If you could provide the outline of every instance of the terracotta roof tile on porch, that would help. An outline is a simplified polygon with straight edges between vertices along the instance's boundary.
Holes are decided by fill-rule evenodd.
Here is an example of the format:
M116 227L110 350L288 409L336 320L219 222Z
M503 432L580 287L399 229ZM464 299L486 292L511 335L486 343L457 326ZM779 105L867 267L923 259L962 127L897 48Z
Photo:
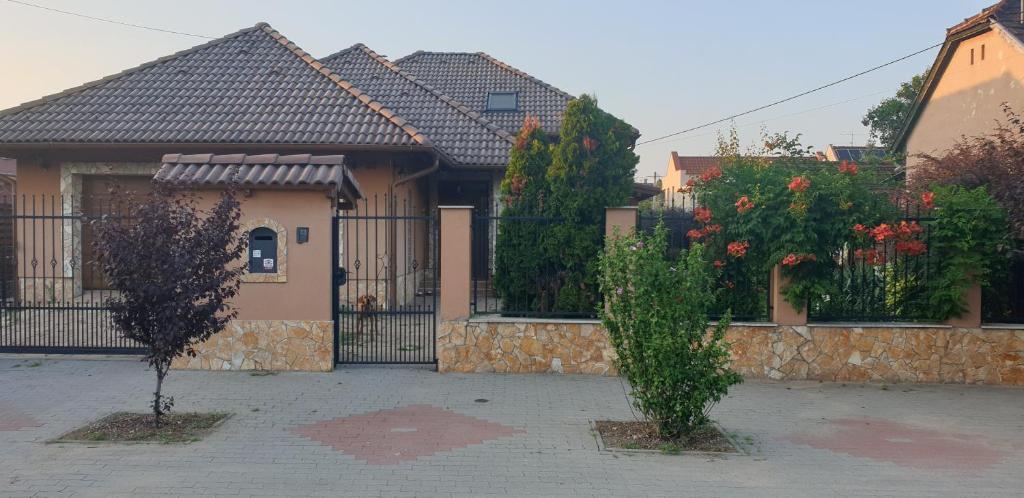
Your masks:
M154 177L155 181L169 183L176 186L217 187L233 184L243 187L256 188L320 188L340 192L348 202L363 197L359 186L344 164L344 155L315 156L308 154L287 155L269 154L252 155L240 154L217 155L209 154L168 154L163 157L163 164Z
M323 65L264 22L232 34L84 85L0 112L0 143L112 143L323 144L361 146L430 146L429 139L395 113Z

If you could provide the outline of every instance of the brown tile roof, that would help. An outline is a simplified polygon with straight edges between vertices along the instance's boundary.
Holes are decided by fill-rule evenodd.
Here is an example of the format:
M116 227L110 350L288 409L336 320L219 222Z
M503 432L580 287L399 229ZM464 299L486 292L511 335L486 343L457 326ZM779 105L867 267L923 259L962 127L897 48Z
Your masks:
M84 85L0 112L0 143L217 143L330 144L364 146L430 146L428 138L395 113L331 71L264 22L253 27Z
M507 131L497 126L459 101L442 93L403 70L384 57L362 44L358 44L322 59L323 64L337 72L362 90L372 95L411 123L430 138L438 152L455 164L479 166L503 166L507 164L510 149L514 142L514 137Z
M308 154L285 155L271 154L248 155L242 154L215 155L211 154L165 154L162 160L163 164L154 177L155 181L168 183L176 186L221 187L232 184L243 187L258 188L320 188L346 193L349 202L362 197L358 184L347 170L342 155L315 156Z
M681 170L691 176L700 175L712 167L722 167L722 157L716 156L680 156L675 152L671 152L672 166L677 170ZM862 164L861 168L868 167L882 175L892 175L896 170L896 165L889 163L880 163L868 165ZM816 159L823 167L827 165L839 165L838 161L826 161L823 156L818 156ZM771 162L780 158L769 156L760 156L757 158Z
M720 167L721 163L721 158L716 156L680 156L675 152L671 152L672 163L675 170L685 172L689 175L698 175L713 167Z
M565 108L573 96L520 70L513 67L482 52L471 53L419 51L394 61L398 66L443 94L450 96L482 114L491 122L514 134L519 130L527 114L538 117L544 130L551 133L558 133ZM518 91L519 111L486 111L488 92Z
M1023 6L1019 0L1003 0L984 9L979 13L947 29L947 36L953 36L978 26L987 25L991 22L998 22L1024 42L1024 23L1022 23L1021 10Z

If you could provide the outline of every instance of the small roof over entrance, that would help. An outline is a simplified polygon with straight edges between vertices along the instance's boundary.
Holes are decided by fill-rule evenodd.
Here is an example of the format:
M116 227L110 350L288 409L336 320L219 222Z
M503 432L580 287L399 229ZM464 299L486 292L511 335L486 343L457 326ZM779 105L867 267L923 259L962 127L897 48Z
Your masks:
M345 205L350 204L363 197L359 186L345 165L343 155L330 155L316 156L308 154L283 155L275 154L261 154L257 155L237 154L218 155L210 154L165 154L162 160L163 165L154 177L155 181L169 183L176 186L202 188L213 188L234 185L244 188L277 189L322 189L338 195L339 203Z

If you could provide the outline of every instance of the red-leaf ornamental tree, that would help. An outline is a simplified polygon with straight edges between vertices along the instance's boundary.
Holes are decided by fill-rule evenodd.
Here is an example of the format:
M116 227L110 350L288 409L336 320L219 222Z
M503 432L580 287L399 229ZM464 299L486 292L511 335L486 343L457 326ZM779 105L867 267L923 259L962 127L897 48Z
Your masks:
M109 302L113 324L124 337L142 344L149 349L144 358L156 372L157 382L152 403L155 424L159 425L161 416L173 406L173 398L162 396L163 382L174 358L183 354L195 354L193 347L223 329L236 314L227 303L238 293L246 238L239 231L240 208L233 191L225 191L211 209L203 211L198 208L194 197L157 184L156 190L139 203L131 202L130 219L110 214L92 222L96 233L95 247L103 270L116 295Z

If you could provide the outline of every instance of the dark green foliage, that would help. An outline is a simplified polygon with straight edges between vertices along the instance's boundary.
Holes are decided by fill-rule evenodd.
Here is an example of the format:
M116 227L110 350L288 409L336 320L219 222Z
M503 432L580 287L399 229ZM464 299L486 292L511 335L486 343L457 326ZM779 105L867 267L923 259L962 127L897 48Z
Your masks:
M544 249L559 270L556 285L559 290L553 308L558 311L592 311L597 304L598 297L596 261L603 245L605 207L626 205L630 196L638 157L631 149L637 137L637 132L625 122L599 109L595 98L585 95L569 103L563 120L559 143L553 147L553 160L547 174L551 192L545 208L547 216L561 221L548 229L543 242Z
M870 135L872 139L877 140L882 148L889 149L893 147L903 128L911 108L921 89L927 76L927 72L912 77L911 81L902 83L895 96L886 99L870 109L862 120L862 125L870 127Z
M1006 271L1008 262L1005 255L1011 247L1007 220L1003 210L984 187L969 189L957 186L934 188L935 200L934 220L929 222L931 251L936 257L937 270L927 281L929 303L936 319L946 319L960 315L968 309L964 300L964 292L975 282L987 287L995 276L1001 277Z
M499 226L495 249L494 287L506 310L521 310L550 311L553 291L545 278L550 272L542 270L548 263L540 241L548 225L534 220L515 220L516 217L540 217L544 215L545 202L550 192L546 177L551 161L551 152L545 133L540 129L538 119L527 117L518 137L516 146L511 153L510 162L501 185L502 217L508 217Z
M651 237L631 235L610 238L600 261L600 285L608 306L600 312L603 322L617 351L619 371L630 383L635 404L642 413L658 425L662 436L672 438L695 431L709 422L708 415L711 408L727 394L729 387L742 381L742 377L728 368L729 346L723 338L730 322L728 314L709 331L708 313L713 302L714 275L710 264L705 260L702 246L698 243L675 260L665 259L666 231L660 224Z
M721 175L701 179L696 186L698 203L708 209L712 217L708 225L721 225L721 231L700 237L708 247L709 259L720 261L723 268L723 283L719 298L723 307L731 307L734 314L748 314L761 308L770 270L791 254L816 258L793 266L784 266L784 274L792 280L783 290L785 299L800 310L814 296L836 293L833 277L837 263L833 256L852 238L851 227L858 223L870 225L896 217L895 207L876 189L880 178L868 167L853 174L843 173L834 165L788 153L770 160L758 157L738 156L723 159ZM730 242L747 242L750 246L742 257L731 257L726 249ZM789 186L797 176L810 184L805 190L794 191ZM741 211L736 204L745 196L753 207Z

